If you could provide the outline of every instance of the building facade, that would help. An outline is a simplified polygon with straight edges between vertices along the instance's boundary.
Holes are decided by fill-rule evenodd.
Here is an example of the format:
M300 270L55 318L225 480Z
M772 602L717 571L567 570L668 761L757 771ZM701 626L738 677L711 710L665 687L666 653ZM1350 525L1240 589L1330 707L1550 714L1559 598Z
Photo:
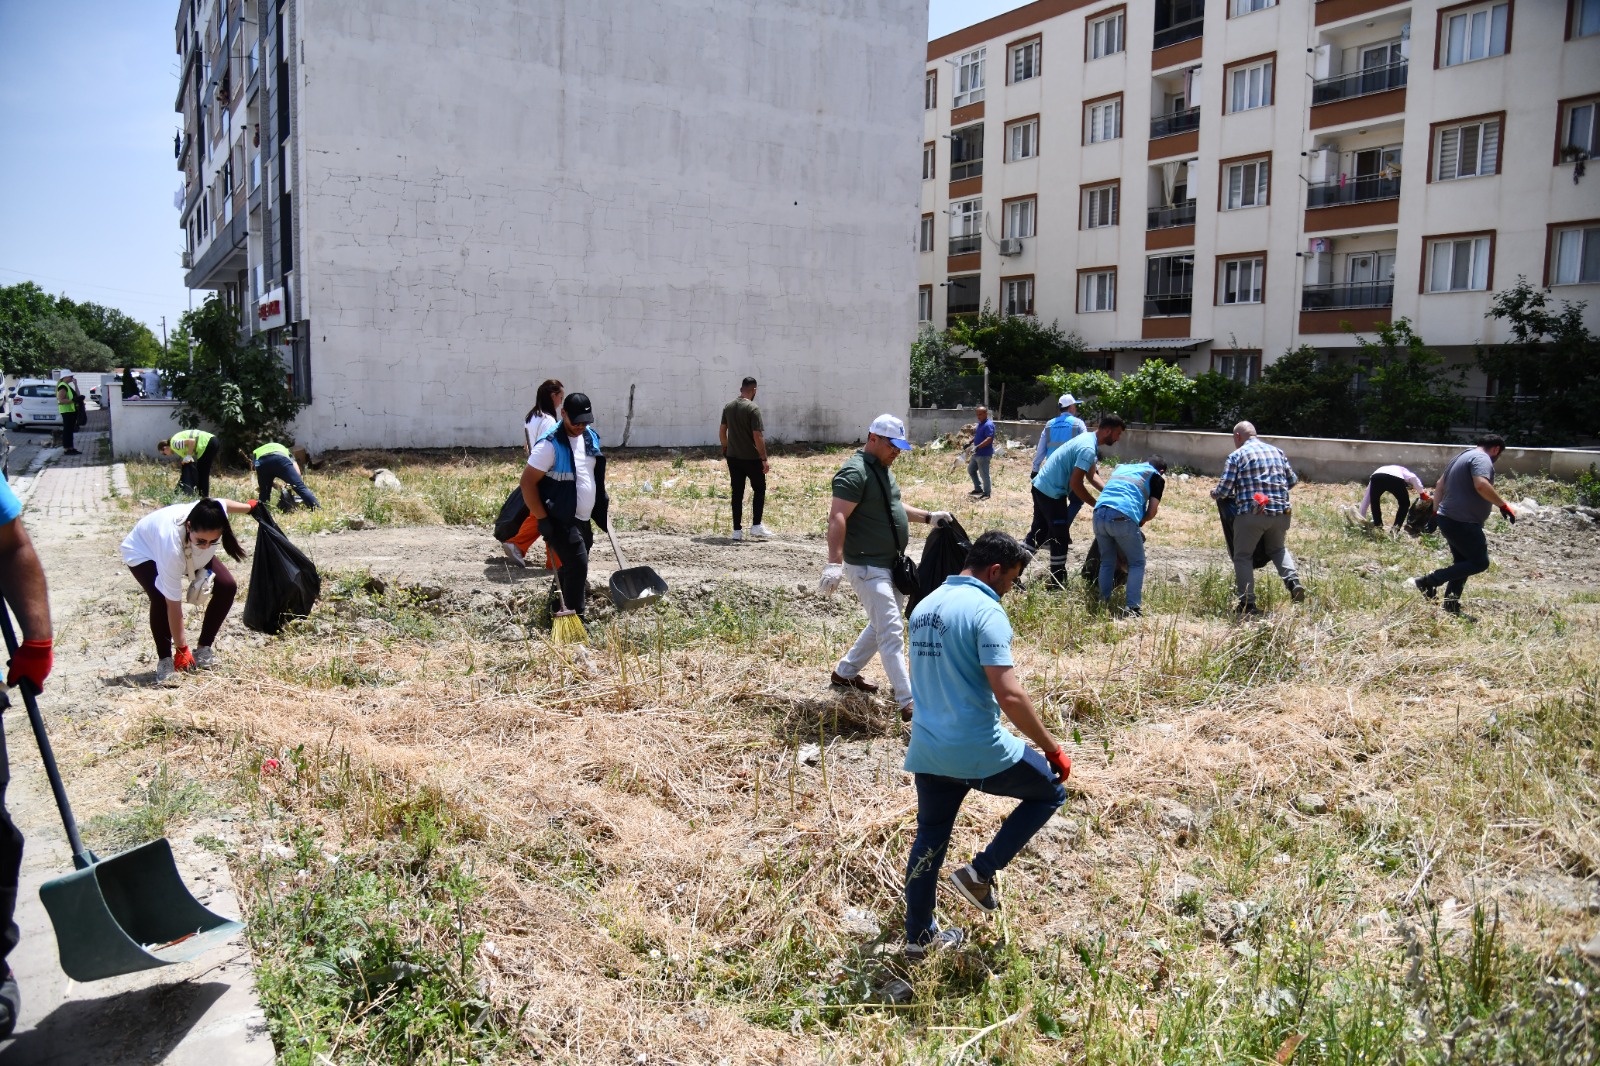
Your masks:
M1600 173L1585 174L1585 162L1600 152L1600 0L1491 0L1469 3L1367 0L1043 0L930 42L925 77L918 319L938 326L985 306L1061 322L1120 375L1149 357L1174 358L1191 375L1210 370L1253 381L1264 363L1299 345L1348 350L1357 342L1347 331L1403 319L1454 363L1469 364L1474 345L1504 338L1504 324L1486 317L1492 294L1525 277L1569 301L1587 301L1586 322L1600 329ZM1473 373L1468 391L1493 387Z
M592 397L604 439L636 445L693 445L715 441L719 411L746 373L759 378L772 439L856 440L873 415L905 406L916 259L908 236L916 217L917 78L925 41L925 8L916 0L709 0L642 5L620 0L557 0L537 5L491 0L464 6L415 0L182 0L178 21L185 258L189 286L223 292L241 308L241 319L277 347L306 406L294 431L310 448L513 445L538 382L552 376Z

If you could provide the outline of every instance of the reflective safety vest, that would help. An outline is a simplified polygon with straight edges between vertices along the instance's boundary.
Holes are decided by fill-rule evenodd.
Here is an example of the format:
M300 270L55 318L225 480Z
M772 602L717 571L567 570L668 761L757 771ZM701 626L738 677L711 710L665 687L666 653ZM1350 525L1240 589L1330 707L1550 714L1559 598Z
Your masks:
M1086 424L1076 416L1069 413L1063 413L1050 421L1045 428L1045 445L1044 458L1048 458L1055 450L1076 436L1086 431Z
M72 381L63 380L58 383L57 399L58 403L58 411L63 414L76 412L79 394L77 389ZM65 391L67 398L62 401L61 396L61 391Z
M256 449L252 454L254 459L258 461L265 456L269 454L280 454L288 456L292 454L286 446L275 442L269 442Z
M173 434L169 441L169 448L175 454L185 459L196 459L203 455L214 438L214 434L199 429L190 429Z
M1113 509L1136 522L1143 522L1150 498L1152 481L1160 473L1148 462L1118 465L1109 476L1097 500L1096 509L1103 508Z

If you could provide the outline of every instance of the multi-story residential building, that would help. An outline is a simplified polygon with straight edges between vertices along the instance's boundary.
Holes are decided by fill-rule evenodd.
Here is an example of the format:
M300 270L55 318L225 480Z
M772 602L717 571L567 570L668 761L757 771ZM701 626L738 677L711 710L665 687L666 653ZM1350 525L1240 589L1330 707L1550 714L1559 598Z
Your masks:
M1430 345L1465 365L1475 344L1503 338L1504 324L1485 317L1492 295L1523 275L1571 301L1587 301L1590 328L1600 328L1600 178L1584 166L1600 149L1600 0L1481 0L1465 3L1371 0L1041 0L930 42L925 73L919 319L939 325L984 306L1061 321L1119 374L1152 357L1176 358L1190 375L1212 369L1246 380L1291 347L1350 348L1356 341L1344 331L1407 318Z
M622 0L481 1L466 6L427 0L180 0L177 38L184 69L178 99L188 285L223 292L241 309L241 321L280 349L306 406L294 430L309 447L512 445L539 381L552 376L592 397L605 439L653 446L714 442L720 409L747 373L759 377L771 439L857 440L873 415L905 405L916 262L907 238L918 189L903 159L914 141L927 9L920 0L853 5L821 0L721 0L662 6Z

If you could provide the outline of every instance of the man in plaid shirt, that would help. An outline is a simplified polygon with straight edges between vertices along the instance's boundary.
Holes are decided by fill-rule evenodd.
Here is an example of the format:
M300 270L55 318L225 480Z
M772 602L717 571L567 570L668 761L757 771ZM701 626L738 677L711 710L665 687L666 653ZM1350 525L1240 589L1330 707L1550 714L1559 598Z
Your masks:
M1233 552L1238 613L1246 617L1260 614L1255 602L1252 557L1258 542L1265 542L1267 553L1295 602L1303 601L1307 592L1299 579L1294 558L1285 545L1291 519L1290 490L1299 480L1283 451L1257 438L1253 423L1242 421L1233 428L1234 451L1228 456L1222 476L1211 495L1218 500L1230 500L1235 518Z

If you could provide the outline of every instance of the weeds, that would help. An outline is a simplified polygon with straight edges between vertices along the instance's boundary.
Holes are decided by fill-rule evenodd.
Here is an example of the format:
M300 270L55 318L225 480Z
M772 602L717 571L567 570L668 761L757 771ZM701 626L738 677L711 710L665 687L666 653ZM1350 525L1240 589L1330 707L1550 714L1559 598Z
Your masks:
M147 779L130 782L125 794L126 810L113 814L99 815L89 820L84 827L85 842L106 853L120 852L167 835L173 825L202 808L206 802L205 792L199 784L176 777L165 762L161 762Z

